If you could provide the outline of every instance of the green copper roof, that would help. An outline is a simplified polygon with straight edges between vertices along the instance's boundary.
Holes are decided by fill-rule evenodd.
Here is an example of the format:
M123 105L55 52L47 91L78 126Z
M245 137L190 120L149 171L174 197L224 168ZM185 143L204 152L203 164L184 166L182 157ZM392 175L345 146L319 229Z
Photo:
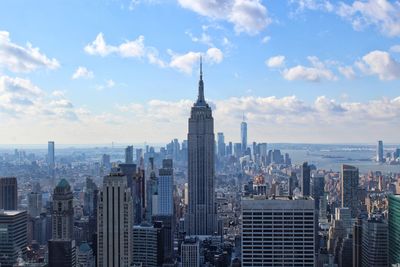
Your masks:
M91 250L90 246L86 243L82 243L79 247L79 251L83 252L87 252Z
M68 182L64 179L63 179L58 183L57 187L60 188L69 188L70 186Z

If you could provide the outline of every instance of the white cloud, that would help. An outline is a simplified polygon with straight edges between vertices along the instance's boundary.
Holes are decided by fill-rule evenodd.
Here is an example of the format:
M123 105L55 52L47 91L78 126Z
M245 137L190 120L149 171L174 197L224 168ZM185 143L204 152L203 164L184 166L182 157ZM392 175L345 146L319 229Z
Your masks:
M383 35L394 37L400 36L400 1L376 0L362 0L333 2L326 0L290 0L290 3L298 5L297 11L302 11L305 9L316 10L320 10L337 14L339 16L345 20L350 22L353 28L358 31L366 28L370 26L376 27Z
M387 0L368 0L366 1L354 1L351 5L341 2L338 9L337 14L343 18L350 21L352 25L355 30L360 30L370 25L376 26L384 35L391 36L400 36L400 3L396 1L392 3Z
M271 39L271 37L270 36L266 36L260 41L264 44L267 44Z
M278 68L284 66L285 62L285 56L281 55L280 55L269 58L265 61L266 65L271 68Z
M247 119L249 127L249 132L254 140L273 142L330 142L371 142L379 138L383 138L389 142L395 142L398 138L398 126L400 122L400 97L390 99L384 98L363 102L337 101L326 96L316 97L314 101L308 102L293 96L278 97L274 96L266 97L233 97L222 100L207 100L213 108L213 113L215 124L215 132L224 132L227 140L240 140L237 129L244 113ZM43 96L32 96L36 113L26 111L26 106L21 107L21 114L16 120L8 113L0 108L0 119L7 130L2 133L3 142L20 143L44 142L51 137L61 143L90 143L131 142L132 139L150 142L166 142L177 136L181 140L187 137L187 121L193 101L185 99L173 101L167 101L156 99L150 100L144 103L132 103L124 105L117 105L115 112L105 112L94 114L84 108L77 108L62 94L58 97L52 96L45 101L39 99ZM0 83L0 107L3 103L3 87ZM155 124L163 128L163 135L154 130ZM268 132L268 140L265 140L265 132ZM39 109L40 105L45 105L44 109ZM24 134L29 127L29 135ZM80 139L75 139L78 131ZM23 86L30 88L32 84ZM7 91L14 89L7 87Z
M260 0L205 0L201 1L193 0L178 0L179 4L184 8L189 9L201 15L214 19L224 20L233 23L235 31L238 33L244 32L251 35L257 34L268 26L272 22L268 14L266 7L262 4Z
M206 60L209 60L209 62L218 64L221 63L224 57L223 52L219 49L214 47L209 49L208 49L206 53Z
M144 42L145 38L141 34L136 40L128 40L116 46L112 45L108 45L105 40L103 33L99 33L96 38L93 42L86 45L84 49L85 52L91 55L99 55L103 57L112 54L116 54L122 57L127 58L147 58L149 63L157 65L164 68L167 64L158 57L158 50L155 48L150 46L146 46Z
M356 75L354 70L352 66L339 66L338 69L340 73L348 79L355 79Z
M400 53L400 45L395 45L391 47L390 50L392 52L396 53Z
M105 81L105 84L101 85L97 85L96 88L96 90L100 91L105 89L109 89L113 88L117 85L116 82L111 79L109 79Z
M213 47L215 45L213 45L211 36L205 32L202 32L201 36L198 37L193 35L190 31L187 31L186 34L190 37L193 42L198 43L205 44L205 45Z
M359 68L366 74L374 75L378 75L380 80L394 80L400 78L400 63L392 58L388 52L376 50L369 53L362 58L362 62L358 63Z
M321 62L318 58L314 56L310 56L308 59L312 66L308 67L300 65L290 68L283 70L282 74L285 79L290 81L295 80L301 80L313 82L319 82L322 80L328 80L330 81L337 80L337 78L331 70L327 68L325 63Z
M44 54L40 52L39 48L34 48L31 43L27 43L25 47L14 43L11 41L9 32L5 31L0 31L0 67L4 67L8 69L13 72L30 72L40 68L57 69L60 65L58 61L54 58L50 59Z
M0 117L16 118L18 120L35 120L35 119L47 121L52 120L72 120L77 121L79 119L72 104L65 96L63 92L59 91L54 91L52 94L48 95L41 89L35 85L29 80L20 78L18 77L0 76ZM21 121L20 123L24 125Z
M81 78L92 79L94 76L93 72L89 70L85 67L79 66L76 70L72 76L72 79L77 79Z
M171 56L171 60L169 66L187 74L191 74L194 66L199 63L200 57L201 55L205 56L206 61L212 64L217 64L222 62L223 58L223 54L221 50L217 48L210 48L204 53L191 51L184 54L179 54L169 51Z

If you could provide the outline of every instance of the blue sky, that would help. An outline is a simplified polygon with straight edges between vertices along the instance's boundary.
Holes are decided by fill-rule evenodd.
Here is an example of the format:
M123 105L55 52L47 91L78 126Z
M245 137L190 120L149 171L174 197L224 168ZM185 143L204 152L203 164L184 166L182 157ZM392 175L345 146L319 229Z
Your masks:
M26 144L45 143L48 139L67 144L121 142L119 143L166 142L175 137L185 139L190 106L197 96L198 58L203 54L206 97L214 109L216 131L224 131L227 140L239 141L239 126L243 113L249 123L249 139L265 142L315 142L326 143L361 142L372 143L379 139L398 144L400 113L400 2L384 0L343 1L313 0L264 1L258 0L163 0L39 1L6 0L0 3L0 121L7 131L0 132L0 144Z

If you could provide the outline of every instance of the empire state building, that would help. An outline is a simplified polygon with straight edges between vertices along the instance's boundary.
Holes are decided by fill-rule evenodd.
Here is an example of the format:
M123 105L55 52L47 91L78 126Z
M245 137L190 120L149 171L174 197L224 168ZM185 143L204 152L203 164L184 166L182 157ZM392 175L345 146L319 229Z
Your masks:
M191 115L188 121L188 172L189 208L187 216L186 231L188 235L212 235L216 230L215 186L214 181L214 121L212 115L212 110L205 100L204 95L204 85L202 77L202 65L200 61L200 76L198 92L198 97L191 110Z

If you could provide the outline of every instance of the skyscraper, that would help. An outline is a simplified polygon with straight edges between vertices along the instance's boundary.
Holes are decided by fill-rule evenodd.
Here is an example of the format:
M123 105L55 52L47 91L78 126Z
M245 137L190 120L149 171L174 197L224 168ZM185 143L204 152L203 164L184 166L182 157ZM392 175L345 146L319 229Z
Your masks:
M161 266L163 258L161 254L162 254L162 246L158 246L163 244L160 241L161 235L161 229L153 226L147 223L143 223L140 225L135 225L133 228L133 262L136 266L140 266L153 267Z
M242 217L243 221L242 232L242 266L310 266L314 266L315 240L315 211L313 199L293 199L286 197L279 197L268 199L264 197L242 198Z
M54 141L48 141L48 159L49 175L53 176L54 175L55 161L55 145Z
M173 194L173 164L172 159L164 159L162 164L162 168L159 169L158 188L158 213L155 215L173 215L174 211Z
M310 183L311 171L310 167L307 162L305 162L302 164L301 171L301 178L300 176L301 182L301 191L303 196L310 196Z
M362 243L361 260L362 266L384 267L388 266L388 253L389 249L388 244L388 227L387 223L381 218L371 218L363 221L362 226Z
M354 166L342 164L341 169L341 195L342 207L349 207L351 211L352 218L355 218L357 216L358 208L358 193L359 177L359 173L358 168L354 167Z
M65 179L62 179L55 188L54 190L52 208L52 238L56 239L73 240L74 215L73 202L73 197L70 185Z
M0 209L9 210L17 210L18 205L17 200L17 179L14 177L3 177L1 178L0 179Z
M188 134L188 164L189 206L187 220L187 233L190 235L210 235L214 233L216 229L215 190L214 179L214 139L214 121L212 115L212 110L205 100L204 95L204 86L202 76L202 69L200 63L200 75L198 97L191 110L191 115L188 122L189 133Z
M34 218L34 217L39 216L42 210L42 193L40 192L30 192L28 195L28 212L30 216Z
M380 163L384 162L384 158L383 155L384 157L383 153L384 155L383 147L383 141L379 140L377 146L377 148L376 161Z
M11 267L15 264L20 253L21 256L25 256L27 249L27 215L26 211L11 211L0 210L0 266Z
M103 186L98 201L98 227L97 254L99 267L108 266L129 266L132 262L132 245L133 205L132 196L127 184L127 178L118 170L114 170L111 174L104 177Z
M242 153L244 154L246 152L247 148L247 122L246 124L245 119L243 115L243 121L241 123L241 143Z
M217 135L217 142L218 156L221 157L225 156L226 152L225 142L224 138L224 134L221 132L220 131Z
M182 243L181 248L181 259L182 267L199 267L200 265L200 245L198 240L196 239L187 239Z
M388 214L389 236L389 264L396 264L400 263L400 195L389 195L388 199L389 201Z
M125 149L125 163L128 164L132 164L133 162L133 146L127 146Z

